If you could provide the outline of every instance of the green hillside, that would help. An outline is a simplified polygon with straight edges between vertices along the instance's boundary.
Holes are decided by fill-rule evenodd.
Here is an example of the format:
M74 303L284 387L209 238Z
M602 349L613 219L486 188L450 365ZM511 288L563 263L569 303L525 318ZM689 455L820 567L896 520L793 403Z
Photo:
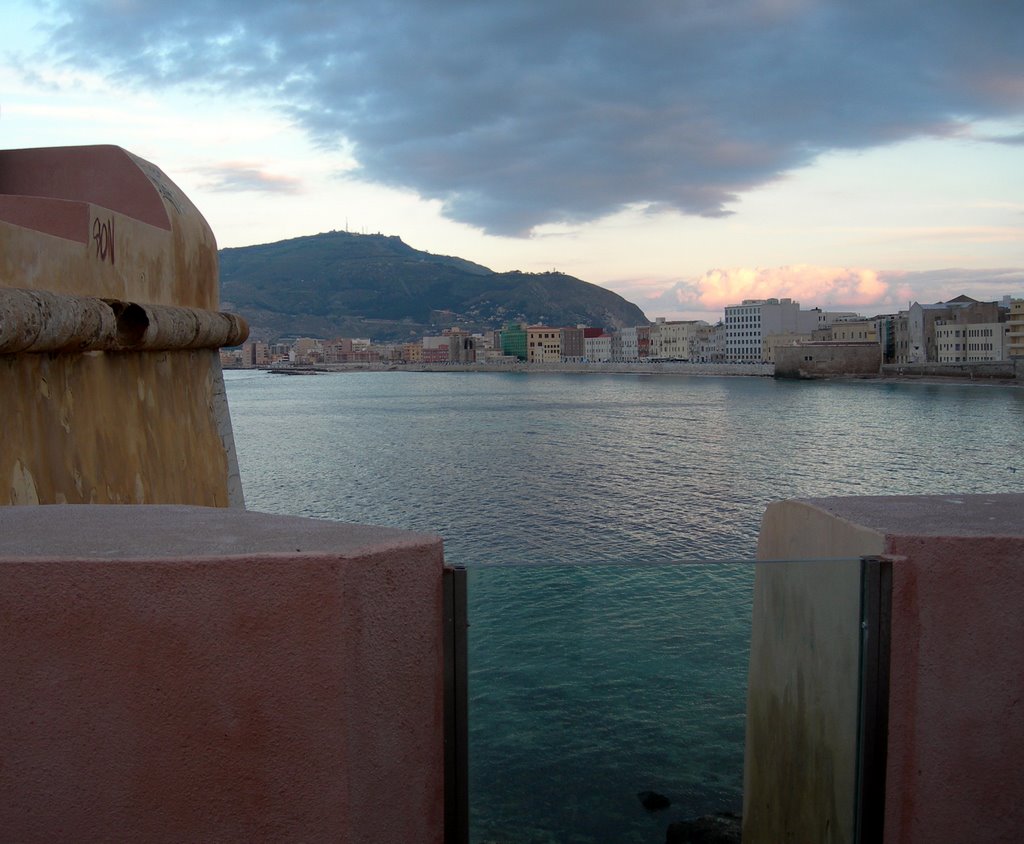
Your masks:
M414 249L395 236L331 232L268 244L219 250L222 308L240 313L249 321L253 337L267 341L286 336L360 336L382 341L408 339L456 325L473 331L497 328L511 320L560 326L582 324L612 328L649 322L639 308L609 290L560 273L499 273L460 258L435 255Z

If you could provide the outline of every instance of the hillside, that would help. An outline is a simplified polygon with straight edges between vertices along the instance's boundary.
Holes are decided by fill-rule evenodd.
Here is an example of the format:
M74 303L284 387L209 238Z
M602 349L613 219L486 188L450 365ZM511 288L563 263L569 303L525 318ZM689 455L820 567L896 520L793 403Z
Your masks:
M584 324L611 328L648 323L641 309L609 290L560 273L499 273L460 258L435 255L414 249L395 236L351 234L337 231L273 243L220 250L221 307L241 314L249 321L253 338L267 340L288 336L358 336L381 340L409 339L456 325L473 331L497 328L511 320L556 325Z

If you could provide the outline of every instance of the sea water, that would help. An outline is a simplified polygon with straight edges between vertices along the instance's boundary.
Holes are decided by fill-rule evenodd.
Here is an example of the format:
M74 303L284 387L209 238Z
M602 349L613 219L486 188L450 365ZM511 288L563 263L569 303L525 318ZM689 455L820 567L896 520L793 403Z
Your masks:
M447 561L469 568L470 803L474 842L661 842L669 820L723 810L740 810L742 781L743 725L754 553L761 514L771 500L809 496L1019 492L1024 481L1024 390L992 386L872 382L791 382L768 379L624 375L360 372L288 377L238 370L225 374L246 501L249 509L407 528L443 535ZM668 810L648 813L636 796L654 790L673 801Z

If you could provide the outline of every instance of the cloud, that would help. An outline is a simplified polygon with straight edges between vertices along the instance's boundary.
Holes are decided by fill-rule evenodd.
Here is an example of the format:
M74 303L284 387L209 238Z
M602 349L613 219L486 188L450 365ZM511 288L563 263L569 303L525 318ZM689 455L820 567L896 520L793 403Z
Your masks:
M301 181L292 177L268 172L258 165L234 162L230 162L207 168L201 168L194 171L205 179L204 189L223 192L253 192L295 194L301 192Z
M927 6L883 0L634 0L499 0L384 0L374 3L261 0L121 0L115 9L104 0L54 0L48 55L77 68L102 68L116 80L146 87L183 86L223 96L254 95L268 100L325 146L351 144L364 178L442 201L446 216L500 234L526 234L541 223L590 221L630 204L712 217L728 214L739 196L831 150L865 148L915 137L959 136L973 120L1018 118L1024 109L1024 51L1019 50L1019 5L998 0L956 0Z
M1006 135L990 136L985 139L993 142L1011 146L1024 145L1024 132L1014 134Z
M802 265L770 268L735 268L710 270L698 278L679 281L664 290L641 297L641 307L648 313L666 312L713 320L720 318L726 305L740 304L744 299L793 298L805 309L817 307L827 310L850 310L868 315L905 309L912 300L926 303L949 300L962 293L985 302L999 300L1005 295L1024 296L1024 270L1006 268L984 269L946 269L916 272Z
M678 305L715 311L747 299L790 298L799 301L805 307L842 305L849 308L884 302L890 291L890 284L882 279L876 271L869 269L843 268L807 265L796 265L776 268L735 268L710 270L698 279L676 283L669 292Z

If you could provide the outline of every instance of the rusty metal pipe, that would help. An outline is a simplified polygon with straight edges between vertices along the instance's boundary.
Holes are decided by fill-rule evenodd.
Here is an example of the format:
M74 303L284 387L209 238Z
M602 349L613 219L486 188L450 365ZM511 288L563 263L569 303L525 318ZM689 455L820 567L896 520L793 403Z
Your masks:
M197 349L215 349L242 344L248 335L248 326L242 317L229 313L175 306L138 303L54 293L49 291L0 288L0 354L25 353L70 353L90 351L163 351Z

